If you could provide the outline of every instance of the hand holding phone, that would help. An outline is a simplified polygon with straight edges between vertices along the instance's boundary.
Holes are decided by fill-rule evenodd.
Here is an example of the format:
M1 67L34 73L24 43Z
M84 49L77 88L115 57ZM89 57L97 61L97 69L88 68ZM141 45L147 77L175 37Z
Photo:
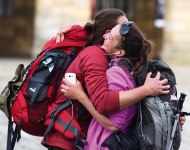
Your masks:
M71 83L76 84L76 80L77 82L76 78L76 74L74 73L66 73L65 76L65 78L71 82Z

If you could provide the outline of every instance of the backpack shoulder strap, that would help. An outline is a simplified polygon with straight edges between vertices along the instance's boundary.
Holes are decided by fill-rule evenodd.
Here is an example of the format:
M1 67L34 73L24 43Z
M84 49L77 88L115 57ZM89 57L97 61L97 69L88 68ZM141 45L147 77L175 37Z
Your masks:
M59 85L61 81L66 70L71 63L76 57L77 55L76 49L77 48L73 47L72 46L70 54L68 55L65 61L65 63L63 67L62 65L62 70L60 75L57 81L55 89L55 95L54 95L55 97L58 90Z
M122 67L127 70L132 74L133 66L129 59L125 58L120 59L116 64L117 64L117 65Z

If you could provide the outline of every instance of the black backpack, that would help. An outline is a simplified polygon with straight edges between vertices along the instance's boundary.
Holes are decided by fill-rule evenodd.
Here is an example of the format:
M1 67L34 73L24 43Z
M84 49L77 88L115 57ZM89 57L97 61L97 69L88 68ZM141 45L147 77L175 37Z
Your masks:
M103 145L109 147L110 150L178 150L180 146L181 140L181 128L179 123L179 119L180 115L189 115L189 113L181 112L186 95L182 93L179 99L177 98L176 79L174 74L171 68L167 64L162 61L156 60L149 60L143 69L138 75L136 79L137 85L139 86L143 85L146 78L147 73L151 71L152 73L152 77L156 77L155 76L158 70L161 74L161 79L167 78L170 86L170 93L165 95L161 95L152 97L147 97L140 101L139 104L137 119L126 134L121 132L112 135L106 139Z
M138 86L143 85L145 78L146 74L151 71L153 73L152 76L153 78L159 70L161 74L161 79L167 78L170 86L170 92L169 94L152 97L147 97L139 103L138 125L137 125L139 133L143 142L146 149L159 150L168 150L175 149L175 150L179 149L181 141L181 128L179 124L179 120L178 109L178 101L177 97L176 80L175 76L172 70L167 64L162 61L154 60L150 60L147 64L142 71L138 76L136 81Z

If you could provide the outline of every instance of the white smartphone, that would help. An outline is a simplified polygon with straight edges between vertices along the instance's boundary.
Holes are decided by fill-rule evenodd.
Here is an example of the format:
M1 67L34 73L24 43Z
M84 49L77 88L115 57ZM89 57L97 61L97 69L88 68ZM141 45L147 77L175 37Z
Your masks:
M74 84L76 84L76 80L77 82L76 78L76 74L74 73L66 73L65 76L65 78Z

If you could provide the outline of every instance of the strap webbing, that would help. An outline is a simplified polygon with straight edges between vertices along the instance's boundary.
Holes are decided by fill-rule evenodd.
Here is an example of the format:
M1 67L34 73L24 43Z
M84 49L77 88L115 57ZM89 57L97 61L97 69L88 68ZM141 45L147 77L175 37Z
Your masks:
M58 90L58 88L63 77L63 76L65 73L67 69L71 63L76 57L77 56L76 49L77 48L73 47L72 46L70 54L67 56L65 62L62 67L62 72L61 72L56 84L55 91L54 97L55 95L56 97L56 94Z
M8 129L7 144L7 150L13 150L15 145L16 141L18 142L20 140L21 136L20 132L21 132L19 125L16 125L15 128L14 132L13 130L13 121L11 120L10 119L8 125Z
M67 123L62 120L58 118L57 117L56 122L65 127L65 128L62 133L63 133L67 130L71 131L75 136L76 138L74 145L77 145L79 140L79 133L78 129L71 124L70 124L73 118L72 117L68 123L67 121Z
M64 130L62 132L63 135L65 131L68 130L74 134L76 138L74 143L73 143L76 148L80 150L84 150L83 149L79 144L79 142L82 142L84 145L86 141L80 139L80 134L77 128L71 124L72 119L73 121L73 115L71 118L68 122L65 122L57 117L61 111L62 110L66 108L70 105L73 105L72 100L69 100L64 103L57 106L53 111L50 116L51 119L52 117L52 120L47 128L45 133L44 136L44 143L46 143L46 138L47 134L53 126L55 122L58 123L64 127Z
M16 125L15 130L14 130L11 144L12 150L13 150L15 145L16 141L18 142L21 137L20 133L20 129L19 125Z
M58 115L61 111L62 110L66 108L70 105L72 104L71 100L69 100L57 106L50 115L49 117L53 119L52 120L48 126L45 132L44 137L44 143L46 143L46 138L47 134L53 126L56 120ZM56 117L54 113L56 112Z
M166 148L166 150L171 150L173 141L174 135L176 131L179 120L179 114L176 114L176 116L174 116L175 121L174 122L174 123L171 134L170 139L170 141Z
M11 145L12 147L11 143L13 131L13 124L12 120L9 120L8 126L8 130L7 141L7 150L12 150Z
M170 106L169 106L168 102L165 102L167 117L168 121L167 119L168 124L167 133L167 137L165 149L167 150L171 150L171 145L169 144L173 142L173 137L171 137L171 135L172 123L171 118L173 114L173 111L172 111Z
M165 110L160 108L163 108L163 105L166 105L157 100L156 103L157 103L161 118L162 124L162 149L165 149L165 145L167 134L167 130L168 124L167 119L165 115Z

